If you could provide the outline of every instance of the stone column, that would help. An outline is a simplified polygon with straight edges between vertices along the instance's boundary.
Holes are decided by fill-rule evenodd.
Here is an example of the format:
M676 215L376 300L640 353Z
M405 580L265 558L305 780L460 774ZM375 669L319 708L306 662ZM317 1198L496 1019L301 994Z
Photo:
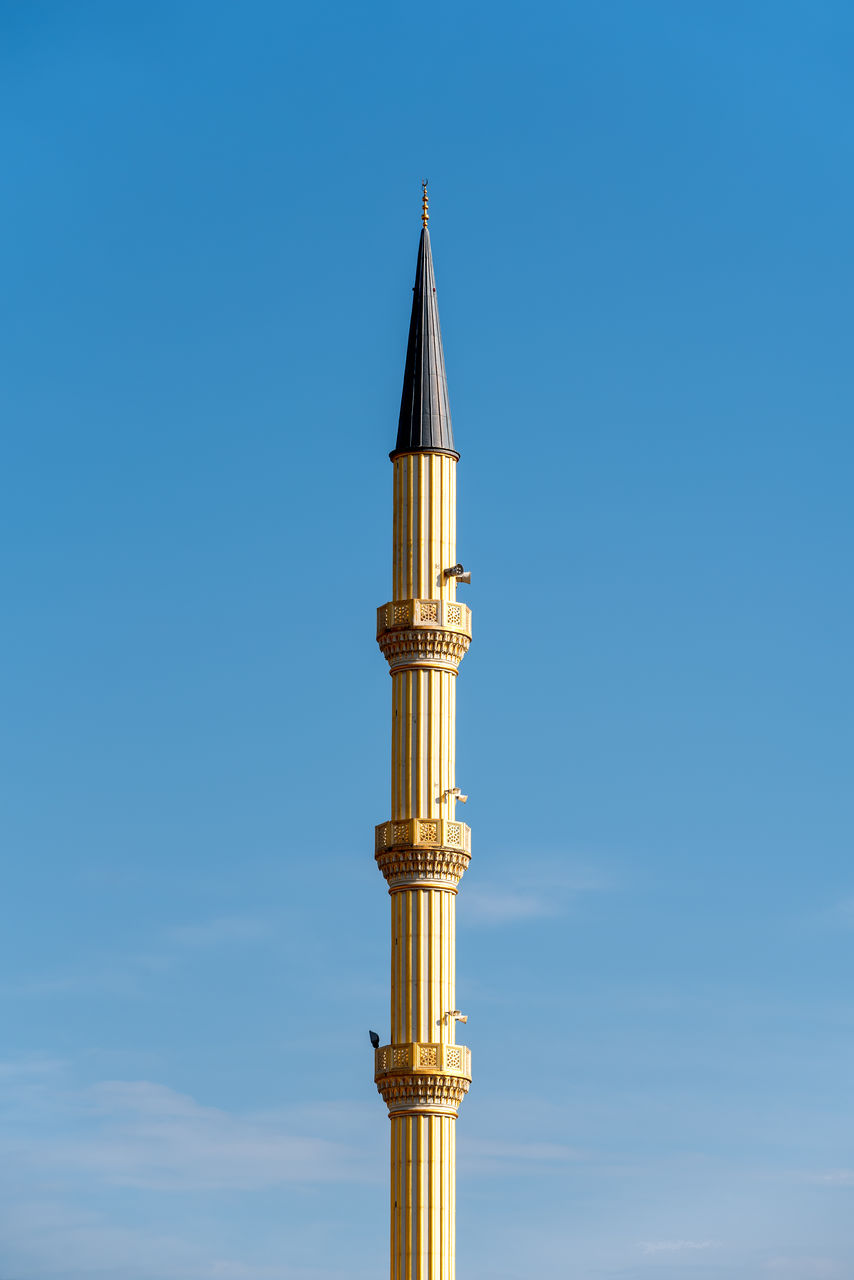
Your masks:
M455 1124L459 1105L471 1082L469 1050L456 1044L455 951L455 900L458 884L470 858L470 830L456 818L455 773L455 688L458 666L471 641L471 610L456 601L456 579L444 574L456 561L456 457L444 452L419 451L394 457L393 600L378 609L377 638L392 676L392 762L391 817L376 828L376 860L389 885L391 900L391 1042L375 1051L375 1079L391 1119L391 1280L455 1280Z

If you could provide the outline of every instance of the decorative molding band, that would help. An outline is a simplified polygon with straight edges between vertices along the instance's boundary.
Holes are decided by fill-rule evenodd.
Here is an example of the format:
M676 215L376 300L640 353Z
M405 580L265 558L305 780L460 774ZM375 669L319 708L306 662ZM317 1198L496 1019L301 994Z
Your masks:
M470 855L459 851L406 849L385 851L375 855L379 869L388 883L390 892L409 888L440 889L455 893L458 885L470 862Z
M471 642L471 610L465 604L437 599L408 599L386 603L377 610L377 641L392 670L421 666L441 668L456 671Z
M375 859L390 888L402 888L410 885L427 888L455 889L470 862L471 854L471 830L466 824L441 818L414 818L381 823L375 827Z
M390 1117L423 1113L444 1114L456 1117L461 1101L470 1088L470 1081L461 1078L438 1075L415 1075L402 1078L385 1078L377 1083L377 1089L388 1107Z
M375 1051L375 1080L377 1088L387 1105L391 1116L425 1111L456 1115L460 1104L471 1084L471 1055L468 1047L439 1043L409 1043L383 1046Z

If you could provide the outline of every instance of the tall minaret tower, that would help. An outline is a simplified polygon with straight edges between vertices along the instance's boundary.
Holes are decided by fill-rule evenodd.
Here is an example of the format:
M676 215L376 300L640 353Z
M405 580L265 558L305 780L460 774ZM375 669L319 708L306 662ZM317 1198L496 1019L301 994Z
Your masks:
M469 1049L455 1043L458 1013L455 994L455 902L458 883L470 860L470 829L456 818L456 801L462 798L455 777L455 703L457 668L471 640L471 610L455 599L458 581L469 577L456 562L456 466L430 243L426 184L397 441L393 453L393 599L378 609L377 639L391 669L392 699L391 818L376 827L376 861L388 883L391 902L391 1043L375 1050L375 1081L388 1107L391 1126L391 1280L455 1280L455 1126L458 1107L471 1081Z

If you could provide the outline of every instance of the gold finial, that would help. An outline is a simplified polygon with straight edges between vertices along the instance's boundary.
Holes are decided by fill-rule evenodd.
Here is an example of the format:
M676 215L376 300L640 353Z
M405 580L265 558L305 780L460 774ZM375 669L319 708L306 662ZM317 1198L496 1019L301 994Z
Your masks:
M429 220L427 186L427 180L422 181L422 225L425 229Z

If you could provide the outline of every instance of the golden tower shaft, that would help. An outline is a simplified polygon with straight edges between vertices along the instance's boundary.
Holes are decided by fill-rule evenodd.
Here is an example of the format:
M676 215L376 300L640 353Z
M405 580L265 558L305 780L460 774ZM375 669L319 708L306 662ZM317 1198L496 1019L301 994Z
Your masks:
M471 611L456 599L456 453L453 446L429 239L424 217L397 445L394 452L393 549L393 599L378 609L377 639L390 667L392 687L391 816L376 828L376 860L388 883L391 900L391 1041L375 1052L375 1081L388 1106L391 1125L391 1280L455 1280L455 1126L458 1107L471 1082L469 1050L456 1044L455 949L455 900L458 883L470 859L470 831L456 816L455 743L455 700L457 669L471 639Z

